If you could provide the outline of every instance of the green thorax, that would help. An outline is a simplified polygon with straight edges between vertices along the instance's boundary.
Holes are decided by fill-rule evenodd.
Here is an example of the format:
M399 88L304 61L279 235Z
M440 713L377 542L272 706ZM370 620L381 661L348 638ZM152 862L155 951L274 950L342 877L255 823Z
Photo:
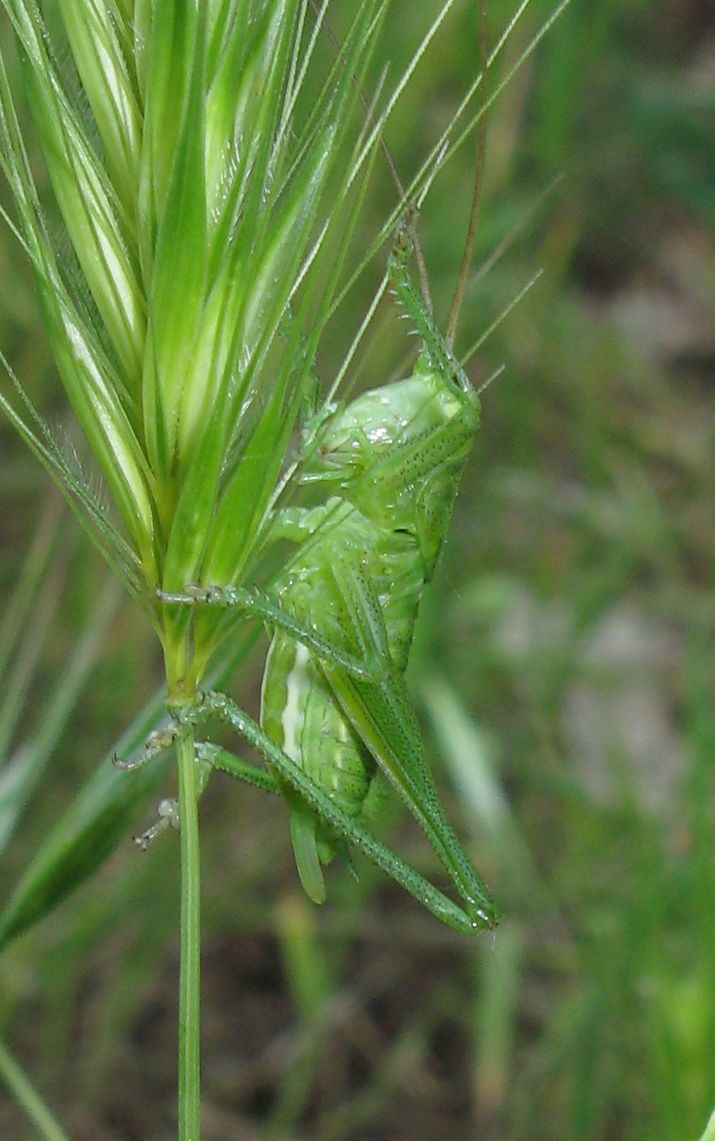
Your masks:
M419 548L423 582L430 580L449 524L464 464L477 430L479 413L478 398L472 389L464 389L430 368L424 358L419 359L413 376L362 394L328 420L321 430L314 459L305 474L306 482L329 480L336 493L353 504L381 535L409 533Z
M320 521L311 537L301 544L290 564L281 592L290 608L320 625L327 635L339 640L346 627L346 615L335 611L335 599L330 587L331 565L339 558L361 567L370 581L383 613L392 660L402 671L406 666L419 600L425 583L431 578L448 527L464 465L478 425L478 399L471 389L464 389L426 366L422 358L412 377L363 394L328 419L319 430L315 450L304 474L305 482L326 496L315 512Z

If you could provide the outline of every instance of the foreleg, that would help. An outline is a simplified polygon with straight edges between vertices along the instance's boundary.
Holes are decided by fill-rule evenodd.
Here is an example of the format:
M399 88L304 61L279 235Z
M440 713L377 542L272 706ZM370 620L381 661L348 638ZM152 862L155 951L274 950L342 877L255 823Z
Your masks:
M264 593L235 586L212 586L188 585L183 592L157 592L164 602L189 605L197 604L239 609L251 616L259 618L271 626L282 630L309 649L319 658L341 667L351 674L367 681L378 682L385 677L390 666L378 658L360 658L323 637L315 627L301 622Z

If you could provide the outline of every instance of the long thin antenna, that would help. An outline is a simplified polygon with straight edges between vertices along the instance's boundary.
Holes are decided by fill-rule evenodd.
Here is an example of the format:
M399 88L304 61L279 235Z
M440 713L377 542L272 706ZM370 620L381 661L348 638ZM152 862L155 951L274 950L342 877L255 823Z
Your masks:
M470 212L465 245L462 260L449 315L445 337L447 345L453 349L459 319L471 268L481 201L486 151L486 117L482 116L480 120L477 135L475 171ZM479 43L481 90L481 105L486 106L488 99L488 72L486 12L485 0L479 0Z

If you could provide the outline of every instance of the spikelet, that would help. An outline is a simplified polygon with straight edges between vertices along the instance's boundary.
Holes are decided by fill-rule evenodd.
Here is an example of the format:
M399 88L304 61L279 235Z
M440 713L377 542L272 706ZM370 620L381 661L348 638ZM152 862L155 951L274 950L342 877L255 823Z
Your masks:
M0 160L15 200L18 235L31 261L59 376L116 510L110 519L45 428L14 403L9 414L55 476L127 584L153 612L164 645L183 636L180 616L165 614L154 598L157 586L173 591L200 579L233 582L249 558L285 459L310 364L306 316L318 288L320 249L344 221L342 213L353 180L374 146L374 138L345 151L349 131L366 134L355 100L385 2L366 0L356 5L352 23L316 99L300 111L303 85L320 39L320 16L308 28L305 0L236 0L220 4L181 0L58 0L62 34L52 37L36 0L2 0L17 37L24 91L64 231L59 241L38 194L4 61L0 57ZM205 660L214 643L213 623L205 623L205 645L195 646L198 659Z

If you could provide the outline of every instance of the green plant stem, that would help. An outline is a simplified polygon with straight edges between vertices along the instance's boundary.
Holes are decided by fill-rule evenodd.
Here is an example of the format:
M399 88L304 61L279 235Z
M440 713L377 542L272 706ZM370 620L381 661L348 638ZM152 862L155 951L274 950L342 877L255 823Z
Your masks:
M177 746L181 851L181 908L179 1010L179 1141L199 1141L200 1134L200 856L193 731L181 738Z
M0 1074L18 1103L21 1105L45 1141L69 1141L68 1136L59 1125L26 1075L0 1038Z

